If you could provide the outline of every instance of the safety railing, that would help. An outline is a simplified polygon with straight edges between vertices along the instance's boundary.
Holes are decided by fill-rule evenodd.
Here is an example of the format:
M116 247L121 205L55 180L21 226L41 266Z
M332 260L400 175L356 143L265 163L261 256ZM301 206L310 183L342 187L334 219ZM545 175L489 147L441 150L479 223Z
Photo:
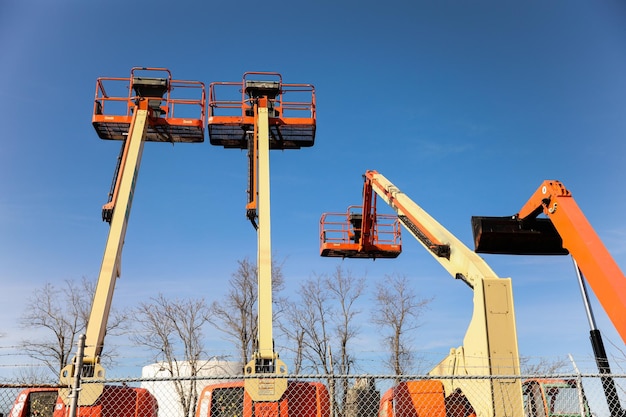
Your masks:
M92 122L101 139L125 140L136 105L140 100L149 100L151 116L148 120L147 141L202 142L206 123L206 92L204 83L197 81L172 80L170 71L163 68L132 68L130 78L108 77L97 78ZM146 80L149 74L151 80L163 81L162 92L153 93L148 89L148 94L140 95L137 91L137 84Z
M248 148L248 135L254 125L253 103L258 98L257 94L263 95L267 98L269 113L270 149L296 149L313 146L315 137L316 123L316 102L314 85L308 84L283 83L281 74L268 72L246 72L240 82L214 82L209 85L208 126L211 144L232 148ZM254 92L251 83L262 83L267 82L267 88L259 87Z
M345 213L324 213L320 220L320 252L321 256L340 257L350 257L373 258L382 257L389 258L398 256L401 251L401 227L397 216L389 214L375 214L369 242L365 247L360 244L363 237L362 222L362 206L350 206Z

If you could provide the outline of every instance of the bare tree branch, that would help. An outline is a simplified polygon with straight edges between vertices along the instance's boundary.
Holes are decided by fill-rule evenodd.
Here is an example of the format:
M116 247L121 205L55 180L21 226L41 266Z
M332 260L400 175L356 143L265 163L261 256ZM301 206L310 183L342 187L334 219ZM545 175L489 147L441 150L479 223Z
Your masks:
M141 303L135 311L135 320L139 330L130 337L136 344L149 347L154 353L155 361L159 362L173 376L197 376L202 369L202 358L205 353L202 343L203 328L209 320L209 309L203 299L175 300L169 300L162 293L158 297L152 298L150 303ZM193 379L187 381L177 380L173 381L184 416L189 417L194 416L198 397L197 381Z
M332 275L316 275L302 283L297 293L299 297L298 302L285 302L284 314L285 318L280 327L296 357L296 373L308 369L316 373L331 375L336 373L350 374L356 362L350 352L350 343L360 330L356 324L356 317L360 312L356 307L357 300L363 295L365 278L357 278L347 271L338 266ZM338 385L336 380L331 377L327 382L335 416L344 416L348 383L347 379Z
M338 307L334 322L334 329L335 337L338 342L340 356L338 365L338 370L340 374L346 375L351 372L354 359L350 353L348 347L349 342L358 334L359 328L355 323L355 317L362 312L355 308L355 303L362 296L365 286L365 277L357 278L352 275L350 271L345 271L338 265L333 275L334 276L325 278L325 284L329 291L332 300L336 302Z
M257 266L247 258L239 261L237 269L231 276L229 283L229 290L225 298L219 301L214 301L210 307L211 314L209 320L216 328L224 333L229 341L233 343L239 352L241 362L244 366L250 361L258 331L258 314L257 310L258 288ZM277 293L281 291L284 286L284 280L282 270L282 263L277 264L272 263L272 292L275 299Z
M388 366L395 375L407 374L413 365L414 359L413 350L410 345L411 341L411 332L419 327L419 318L432 299L419 299L410 286L406 276L394 274L385 276L384 282L376 285L375 301L376 307L372 317L372 322L387 333L384 340L389 352Z
M92 298L95 290L95 282L83 277L80 282L65 280L63 286L57 288L51 283L47 283L40 289L34 291L27 301L20 321L21 327L41 331L37 336L23 340L20 344L20 348L29 356L45 365L52 375L57 378L62 368L68 364L71 358L71 353L77 342L79 335L85 332L90 311ZM107 334L113 334L124 331L124 316L113 310L107 325ZM111 349L103 357L110 361L113 355Z
M546 358L540 358L535 361L529 357L520 356L520 365L522 370L521 372L526 375L547 375L562 372L564 368L569 364L566 358L562 358L554 360L550 360Z

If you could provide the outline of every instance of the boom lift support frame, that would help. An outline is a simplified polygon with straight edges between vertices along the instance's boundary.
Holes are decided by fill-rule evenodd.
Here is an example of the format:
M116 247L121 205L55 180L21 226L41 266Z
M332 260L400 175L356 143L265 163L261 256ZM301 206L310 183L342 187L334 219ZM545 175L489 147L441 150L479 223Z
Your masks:
M491 376L503 375L509 378L462 379L442 379L447 397L458 395L458 389L465 396L478 416L512 417L523 414L521 380L512 377L520 375L520 368L512 290L510 278L501 278L473 251L466 246L386 178L378 172L371 170L366 172L363 201L363 213L368 212L374 192L396 212L401 223L415 238L454 278L462 280L473 290L473 314L461 347L451 349L449 355L430 371L430 375ZM322 256L366 258L381 257L377 250L369 254L367 245L362 246L361 253L354 253L353 241L337 242L333 251L324 251L328 243L325 238L326 225L322 215L320 241ZM366 223L372 237L376 216ZM366 236L368 232L364 230L362 235Z
M121 255L145 141L195 143L204 141L205 105L204 83L187 81L173 80L170 71L164 68L134 67L129 78L101 78L97 80L96 93L92 123L100 138L110 140L123 140L122 148L116 169L108 203L103 206L103 220L108 222L110 226L87 327L84 357L79 370L77 357L61 371L60 384L70 387L74 376L80 373L83 382L104 379L105 371L100 362L116 280L121 276ZM104 391L104 385L91 383L87 387L83 387L77 405L93 405ZM123 83L128 86L128 96L109 95L104 85ZM172 93L175 88L180 88L193 98L175 98ZM195 115L195 117L178 117L174 115L176 106L182 113ZM67 405L69 389L63 388L60 393ZM160 77L145 77L156 73Z

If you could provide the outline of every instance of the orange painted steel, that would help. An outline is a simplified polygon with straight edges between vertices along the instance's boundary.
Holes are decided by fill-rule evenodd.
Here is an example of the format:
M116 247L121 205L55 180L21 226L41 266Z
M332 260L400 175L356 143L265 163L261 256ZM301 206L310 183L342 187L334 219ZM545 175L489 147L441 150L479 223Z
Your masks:
M462 413L455 413L451 410L447 412L445 394L443 384L438 380L421 380L403 381L388 389L381 397L378 417L418 417L422 416L437 417L461 417L468 416L468 412Z
M163 142L178 142L195 143L204 141L204 129L206 121L206 95L204 83L196 81L185 81L172 79L170 71L164 68L134 67L129 78L103 77L97 79L92 121L93 125L101 139L110 140L125 140L131 124L134 109L139 102L145 100L159 104L152 106L145 139L146 141ZM166 81L165 94L161 96L140 96L133 87L142 80L146 80L146 75L157 75Z
M247 132L253 129L255 122L253 107L254 99L246 94L246 84L252 77L269 79L278 84L279 91L276 96L268 98L268 107L272 110L269 116L270 140L270 149L298 149L314 145L316 129L316 105L315 90L312 84L288 84L282 82L282 77L279 73L267 72L245 72L241 82L214 82L209 85L208 124L208 131L211 144L231 148L247 149L249 145L247 136Z
M367 171L364 177L363 202L361 206L350 206L346 213L326 213L322 215L320 222L320 255L326 257L363 258L396 258L402 251L400 222L397 215L390 215L378 214L376 207L377 197L373 191L384 193L384 188L378 184L372 174L376 171Z
M622 339L626 343L626 278L582 212L569 191L559 181L551 180L545 180L516 216L520 220L531 218L543 213L552 221L563 241L563 246L570 252Z
M195 417L220 417L225 415L224 410L230 411L230 415L243 417L266 416L289 417L329 417L331 410L330 398L327 389L321 382L289 381L287 390L280 400L271 402L267 401L254 401L244 388L244 381L237 381L212 384L204 388L200 395Z
M323 213L320 222L320 255L326 257L365 258L396 258L401 252L401 229L399 221L396 215L376 214L368 235L366 243L364 237L364 229L361 225L362 213L362 206L350 206L345 213Z
M97 402L88 406L84 405L78 408L76 417L100 417L105 416L128 417L158 417L158 404L156 398L145 388L123 386L107 385ZM24 389L19 393L8 416L15 417L30 417L34 416L47 417L70 417L70 408L65 405L62 398L58 396L58 387L44 387Z

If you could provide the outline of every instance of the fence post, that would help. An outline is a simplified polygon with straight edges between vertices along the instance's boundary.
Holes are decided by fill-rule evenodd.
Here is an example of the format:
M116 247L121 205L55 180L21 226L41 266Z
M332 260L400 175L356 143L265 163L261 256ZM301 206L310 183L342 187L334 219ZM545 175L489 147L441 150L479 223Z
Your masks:
M83 333L79 337L77 354L76 359L74 375L74 381L73 381L71 394L68 396L71 398L70 407L69 417L76 417L77 413L78 400L80 389L81 378L83 362L85 343L86 337Z
M585 402L583 390L582 385L582 379L581 374L571 354L568 354L569 358L572 363L574 370L577 376L576 379L576 384L578 396L579 409L581 417L586 417Z

